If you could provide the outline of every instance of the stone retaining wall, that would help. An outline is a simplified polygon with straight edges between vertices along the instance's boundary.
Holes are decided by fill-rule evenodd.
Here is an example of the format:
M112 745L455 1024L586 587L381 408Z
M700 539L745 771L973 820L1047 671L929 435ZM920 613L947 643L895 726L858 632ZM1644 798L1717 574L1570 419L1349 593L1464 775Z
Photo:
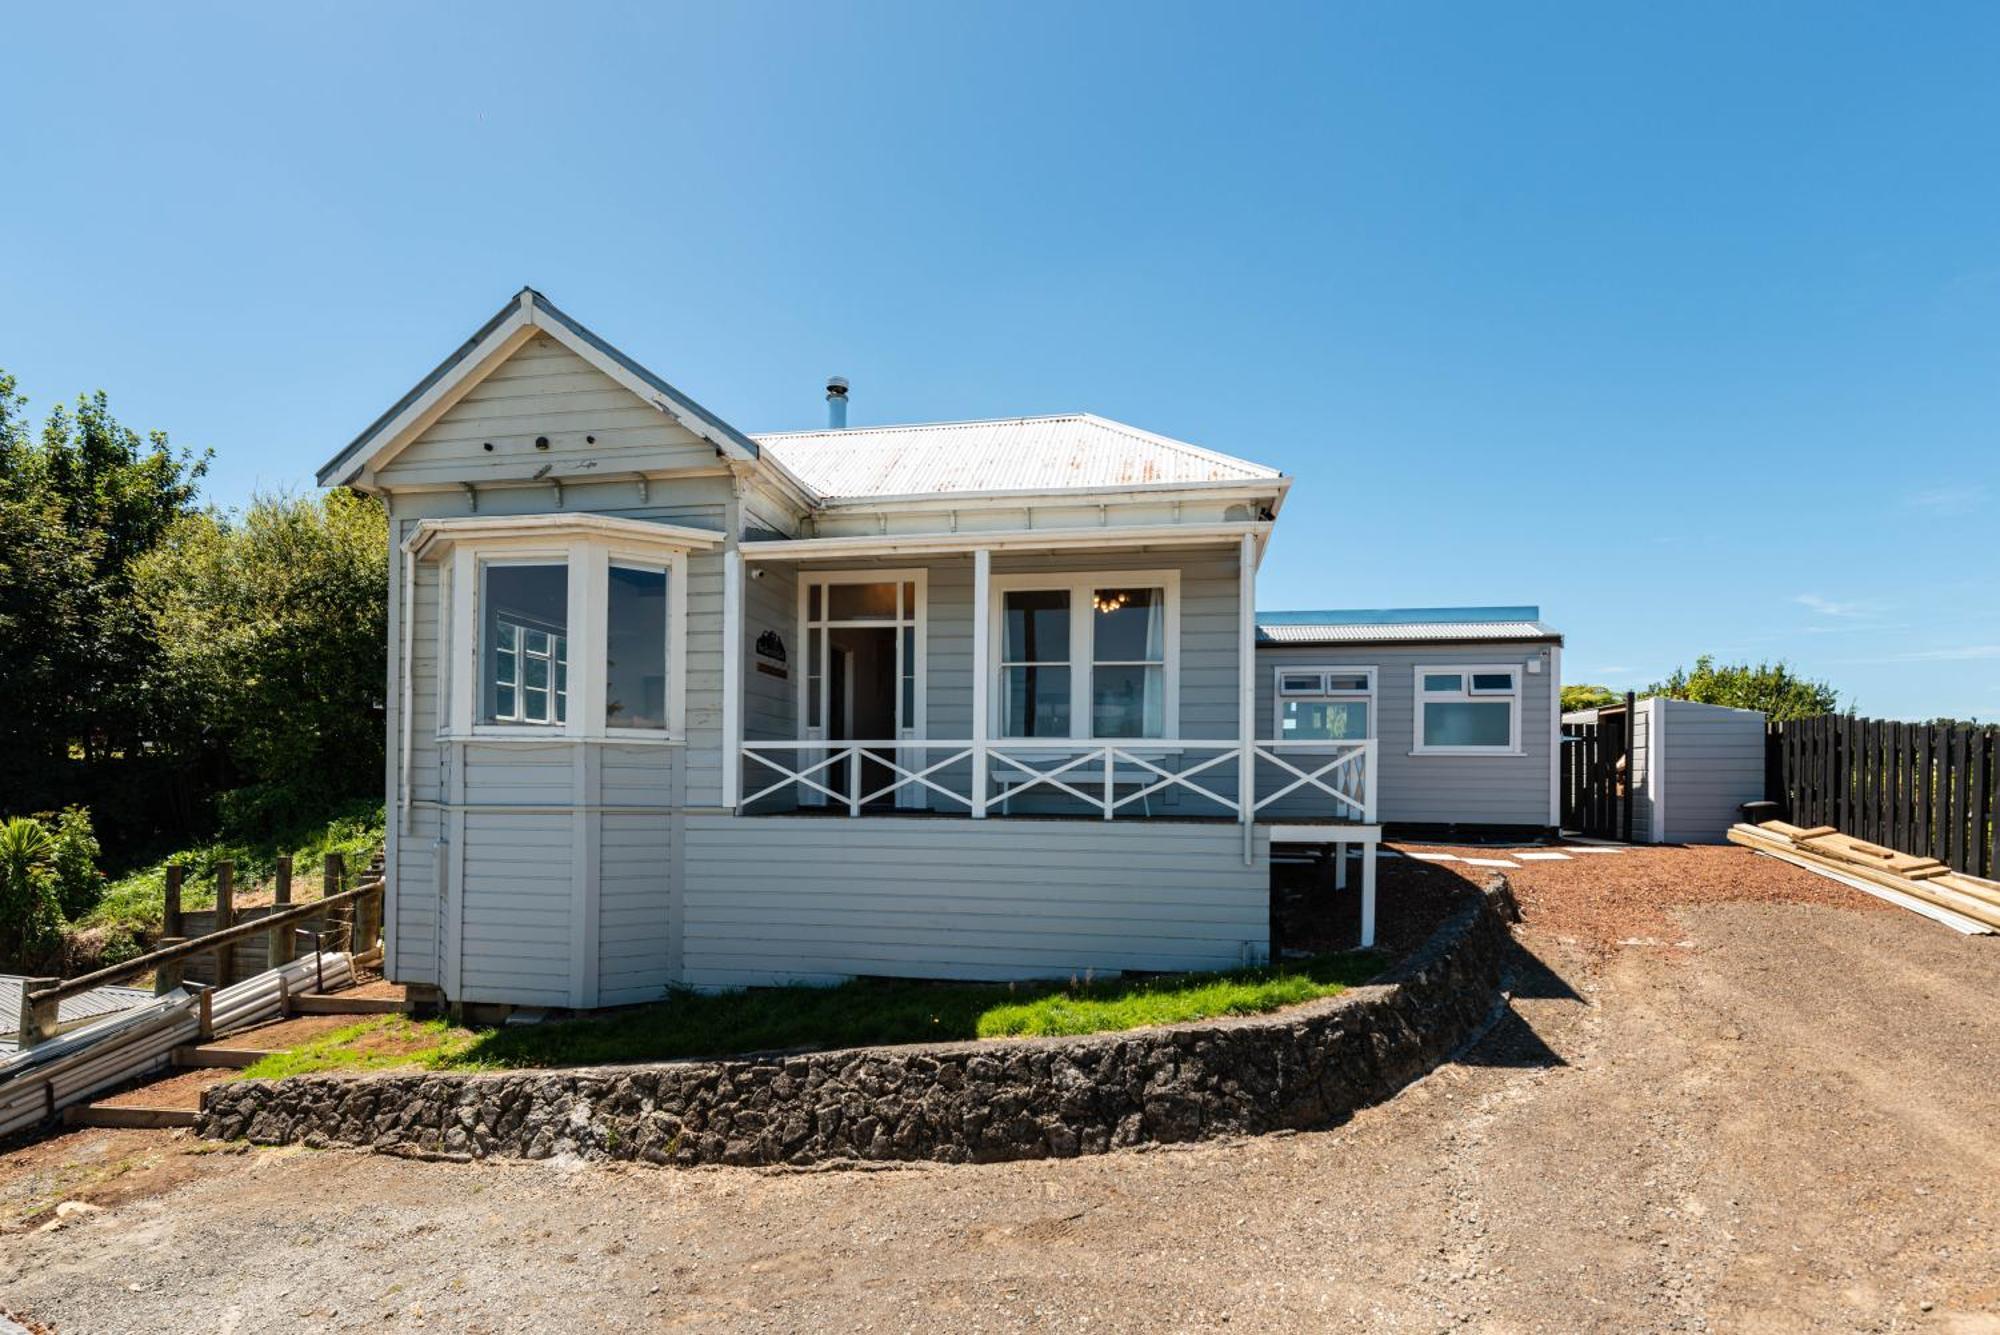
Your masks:
M255 1143L364 1146L390 1152L540 1158L561 1154L662 1163L805 1164L840 1159L990 1161L1100 1153L1118 1147L1330 1125L1425 1073L1472 1035L1491 1013L1501 984L1514 903L1503 877L1481 892L1470 890L1428 942L1378 982L1274 1015L1068 1039L1003 1040L623 1067L476 1075L305 1076L279 1081L227 1081L204 1092L200 1134Z

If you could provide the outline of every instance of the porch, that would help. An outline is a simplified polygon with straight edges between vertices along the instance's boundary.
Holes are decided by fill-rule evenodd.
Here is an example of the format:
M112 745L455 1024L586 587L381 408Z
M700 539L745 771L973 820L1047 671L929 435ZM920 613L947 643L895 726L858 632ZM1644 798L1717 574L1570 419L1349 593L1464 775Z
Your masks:
M1375 741L1364 723L1355 735L1308 736L1259 716L1255 654L1255 578L1268 523L783 540L745 543L724 554L721 806L734 813L942 813L980 820L1009 816L1224 820L1367 826L1375 825Z

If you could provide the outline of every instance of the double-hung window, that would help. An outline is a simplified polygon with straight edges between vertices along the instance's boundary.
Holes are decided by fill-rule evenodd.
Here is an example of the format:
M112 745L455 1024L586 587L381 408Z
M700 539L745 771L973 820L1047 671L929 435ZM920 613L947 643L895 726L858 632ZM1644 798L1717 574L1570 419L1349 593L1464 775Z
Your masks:
M1275 675L1276 740L1283 742L1331 742L1367 740L1373 737L1375 684L1374 667L1279 667Z
M1134 572L1098 575L1002 576L995 578L997 609L995 731L1000 737L1098 739L1166 738L1175 735L1177 707L1178 571Z
M1414 754L1512 754L1520 752L1521 666L1515 665L1418 666L1415 670L1416 725L1413 750Z

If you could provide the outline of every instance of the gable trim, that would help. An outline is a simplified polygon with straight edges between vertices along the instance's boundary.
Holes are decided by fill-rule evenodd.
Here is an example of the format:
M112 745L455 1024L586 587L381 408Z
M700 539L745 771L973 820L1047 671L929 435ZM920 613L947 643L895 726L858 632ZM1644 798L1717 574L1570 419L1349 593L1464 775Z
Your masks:
M316 478L321 486L362 484L537 332L547 333L575 355L716 449L719 455L743 462L757 462L761 453L756 443L555 307L533 288L524 288L468 340L320 470Z

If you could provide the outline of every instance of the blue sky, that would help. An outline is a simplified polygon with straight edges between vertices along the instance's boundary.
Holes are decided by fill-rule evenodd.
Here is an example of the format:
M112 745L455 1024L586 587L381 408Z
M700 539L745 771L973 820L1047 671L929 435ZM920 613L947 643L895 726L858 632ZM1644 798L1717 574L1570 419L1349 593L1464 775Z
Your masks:
M0 96L0 359L36 405L103 386L124 420L215 451L213 495L235 505L259 488L307 488L313 470L526 282L747 431L817 425L826 373L851 377L856 423L1089 410L1279 466L1298 478L1261 585L1266 607L1538 602L1568 636L1567 677L1635 686L1699 654L1785 658L1872 714L2000 717L2000 463L2000 9L1989 5L922 5L14 6Z

